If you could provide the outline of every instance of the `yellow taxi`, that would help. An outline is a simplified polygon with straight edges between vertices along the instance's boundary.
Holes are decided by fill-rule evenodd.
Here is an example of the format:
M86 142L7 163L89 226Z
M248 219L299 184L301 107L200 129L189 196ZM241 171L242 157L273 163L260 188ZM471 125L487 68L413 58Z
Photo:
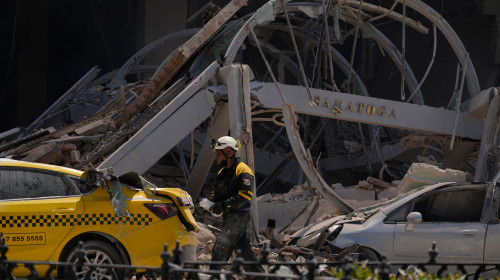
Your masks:
M160 255L166 243L172 251L178 240L183 249L182 257L184 261L195 261L197 240L194 232L199 230L192 213L194 207L190 195L179 188L158 188L143 178L132 172L119 177L114 176L111 170L97 171L84 171L52 165L5 159L0 159L0 231L9 249L6 255L9 260L50 261L57 262L76 262L76 251L81 240L87 253L87 259L90 263L101 264L126 264L141 266L160 266L162 262ZM30 272L25 268L19 267L14 270L14 274L19 277L27 276ZM86 270L76 271L79 278L84 278ZM45 267L37 267L39 275L43 275ZM57 271L59 277L64 275L64 270L60 267ZM104 269L99 273L106 274Z

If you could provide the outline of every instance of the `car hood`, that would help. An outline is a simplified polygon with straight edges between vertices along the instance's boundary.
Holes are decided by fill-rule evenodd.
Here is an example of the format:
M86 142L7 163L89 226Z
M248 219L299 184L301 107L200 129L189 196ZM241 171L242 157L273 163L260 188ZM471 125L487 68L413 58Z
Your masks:
M367 219L380 211L378 207L377 209L373 209L361 212L355 211L347 215L342 215L333 217L317 223L308 226L294 233L291 237L294 238L300 238L318 232L320 232L332 226L332 225L348 223L364 223Z

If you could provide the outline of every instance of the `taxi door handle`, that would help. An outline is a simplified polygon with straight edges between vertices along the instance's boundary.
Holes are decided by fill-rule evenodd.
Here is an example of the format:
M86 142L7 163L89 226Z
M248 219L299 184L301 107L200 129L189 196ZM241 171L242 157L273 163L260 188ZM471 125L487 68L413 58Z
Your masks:
M478 230L476 229L467 229L459 231L464 235L474 235L478 233Z
M52 213L57 214L62 214L66 213L73 212L76 210L72 208L59 208L57 209L52 210Z

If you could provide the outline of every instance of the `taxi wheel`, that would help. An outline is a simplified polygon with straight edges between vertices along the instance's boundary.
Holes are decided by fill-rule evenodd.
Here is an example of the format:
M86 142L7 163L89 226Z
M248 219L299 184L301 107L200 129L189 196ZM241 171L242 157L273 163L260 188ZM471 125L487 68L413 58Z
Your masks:
M123 264L123 261L118 251L113 247L107 243L100 241L87 241L83 243L83 248L86 252L86 255L84 259L84 264L101 264L110 265ZM78 247L76 247L71 250L66 259L66 262L75 263L75 265L66 268L66 273L73 271L76 275L77 279L85 279L87 272L91 269L87 266L78 267L76 264L78 259L77 256ZM107 271L107 268L98 267L91 273L90 279L95 280L113 279L113 274ZM123 271L117 270L115 269L120 279L123 274Z
M379 261L379 257L378 257L377 253L370 249L365 247L360 247L359 249L358 247L357 253L359 253L358 260L359 261L367 260L370 261Z

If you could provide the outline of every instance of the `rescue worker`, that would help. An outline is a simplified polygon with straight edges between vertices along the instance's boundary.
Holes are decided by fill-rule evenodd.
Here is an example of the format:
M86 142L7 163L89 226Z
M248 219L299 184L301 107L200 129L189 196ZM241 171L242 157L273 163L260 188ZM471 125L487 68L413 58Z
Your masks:
M235 250L241 250L241 255L245 261L258 261L257 257L251 248L250 239L247 233L247 229L251 218L250 211L250 201L252 197L252 188L254 180L253 172L246 164L235 157L240 147L240 143L230 136L224 136L212 142L211 148L215 151L217 164L221 168L218 173L215 184L211 193L211 201L215 203L209 209L214 215L218 215L222 213L223 222L220 234L218 234L212 252L212 261L220 261L227 262ZM244 266L245 271L265 272L262 266L259 264L251 266ZM211 265L211 269L220 269L220 266L215 265Z

